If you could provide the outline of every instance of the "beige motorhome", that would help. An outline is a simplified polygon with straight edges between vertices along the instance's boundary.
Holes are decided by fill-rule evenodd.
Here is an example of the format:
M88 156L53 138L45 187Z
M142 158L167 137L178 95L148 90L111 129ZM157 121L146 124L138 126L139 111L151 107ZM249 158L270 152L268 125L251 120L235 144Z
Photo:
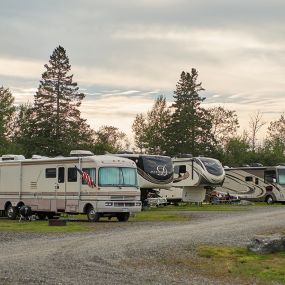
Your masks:
M26 205L31 207L33 213L37 214L40 219L50 218L62 212L73 214L84 213L87 215L89 221L98 221L102 216L115 217L120 221L127 221L131 212L141 212L140 190L138 186L137 169L134 162L124 158L104 155L100 156L72 157L61 157L49 158L37 156L33 159L26 159L22 156L14 155L6 155L1 157L0 162L0 211L5 212L9 219L16 219L19 207ZM88 185L81 175L79 170L84 170L92 179L95 185Z

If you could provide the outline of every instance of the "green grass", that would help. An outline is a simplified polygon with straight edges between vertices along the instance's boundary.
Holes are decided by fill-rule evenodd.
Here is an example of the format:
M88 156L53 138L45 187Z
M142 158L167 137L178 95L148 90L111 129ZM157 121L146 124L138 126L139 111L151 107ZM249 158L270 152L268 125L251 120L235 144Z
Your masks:
M89 230L88 223L85 224L76 222L67 222L66 226L50 226L48 225L48 221L23 221L19 222L19 221L6 220L2 219L4 220L0 220L0 231L19 232L68 232L66 233L77 232L87 231Z
M256 254L248 251L247 249L235 247L234 248L215 246L200 246L198 249L198 254L202 259L201 263L210 264L208 274L222 278L223 277L237 277L248 280L256 280L268 284L272 284L272 282L277 282L280 284L285 284L285 253L263 254Z
M220 205L203 204L202 205L188 204L184 203L177 206L173 205L169 205L165 207L151 208L149 208L153 211L240 211L249 210L251 206L244 206L232 204L218 204Z
M135 217L130 217L129 221L185 221L190 220L190 217L173 211L168 211L165 207L163 211L163 209L159 210L155 209L151 209L137 213L136 213Z

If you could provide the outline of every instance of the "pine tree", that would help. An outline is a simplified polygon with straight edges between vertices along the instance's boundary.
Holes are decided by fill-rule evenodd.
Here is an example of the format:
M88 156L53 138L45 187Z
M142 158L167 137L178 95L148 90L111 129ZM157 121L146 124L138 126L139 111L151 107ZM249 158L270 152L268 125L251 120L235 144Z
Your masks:
M52 155L67 154L72 148L76 148L81 145L91 140L91 131L85 120L81 118L79 108L85 95L78 91L77 83L73 82L73 75L70 75L71 66L64 47L59 46L54 51L50 58L49 63L45 65L46 70L42 75L42 79L35 97L34 106L34 117L35 131L33 135L33 140L36 144L35 151L40 154Z
M199 96L199 92L204 90L201 82L198 82L198 74L197 70L193 68L190 73L182 71L180 79L176 86L176 90L174 92L174 103L171 105L174 111L171 117L171 119L166 132L167 137L168 153L171 155L175 155L179 153L190 153L194 155L207 155L211 150L214 139L211 133L211 123L209 114L205 109L201 107L201 103L206 99Z
M9 89L5 89L2 85L2 87L0 87L0 152L1 154L6 153L6 150L9 143L13 134L13 126L12 128L13 119L15 112L15 106L13 105L14 101L14 96L13 98L12 94Z

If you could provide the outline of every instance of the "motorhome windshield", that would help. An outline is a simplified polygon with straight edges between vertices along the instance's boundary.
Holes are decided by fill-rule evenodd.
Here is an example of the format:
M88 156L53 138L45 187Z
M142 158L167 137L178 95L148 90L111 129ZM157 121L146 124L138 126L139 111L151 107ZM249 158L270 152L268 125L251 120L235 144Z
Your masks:
M282 185L285 185L285 169L278 169L278 183Z
M218 176L222 175L224 171L222 165L216 160L208 158L203 158L201 157L199 158L205 167L207 171L211 174Z
M138 186L137 177L137 172L135 168L119 167L101 167L99 170L99 186L105 186L109 187L118 186L123 187L132 186L136 187Z
M166 180L173 176L173 165L170 157L158 156L144 156L142 157L143 165L143 170L154 178L160 180Z

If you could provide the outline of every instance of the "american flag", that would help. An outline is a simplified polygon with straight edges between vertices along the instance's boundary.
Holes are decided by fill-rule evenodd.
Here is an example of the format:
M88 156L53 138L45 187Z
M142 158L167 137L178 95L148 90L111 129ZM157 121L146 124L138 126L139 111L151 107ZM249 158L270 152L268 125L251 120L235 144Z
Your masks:
M92 179L88 173L79 169L75 164L76 171L77 170L79 172L83 179L88 185L88 186L93 188L94 187L94 183Z

